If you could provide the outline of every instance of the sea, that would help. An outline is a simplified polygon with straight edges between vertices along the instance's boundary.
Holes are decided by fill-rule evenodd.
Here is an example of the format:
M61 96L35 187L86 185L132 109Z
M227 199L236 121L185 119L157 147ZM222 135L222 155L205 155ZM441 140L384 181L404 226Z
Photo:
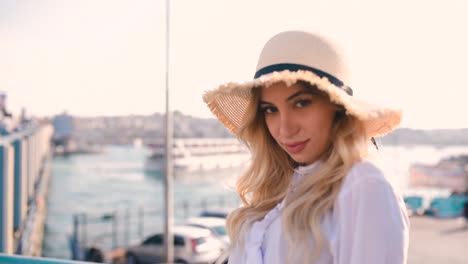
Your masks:
M43 248L43 256L67 259L71 258L70 239L75 232L87 244L105 248L113 248L136 243L150 234L163 231L164 201L164 178L162 174L145 172L143 165L149 150L143 147L127 146L106 146L102 153L74 155L63 157L54 157L52 164L52 174L47 203L48 209L46 218ZM234 191L235 178L246 168L237 168L226 170L212 171L195 175L176 175L174 182L174 222L179 225L188 217L196 216L204 209L235 208L240 202ZM402 195L420 194L429 199L435 196L445 196L449 194L449 190L435 189L417 189L408 187L408 170L410 165L414 163L435 164L442 158L453 155L468 154L468 146L449 146L443 147L408 145L404 146L381 146L372 157L384 171L387 177ZM79 229L75 229L74 220L79 224Z

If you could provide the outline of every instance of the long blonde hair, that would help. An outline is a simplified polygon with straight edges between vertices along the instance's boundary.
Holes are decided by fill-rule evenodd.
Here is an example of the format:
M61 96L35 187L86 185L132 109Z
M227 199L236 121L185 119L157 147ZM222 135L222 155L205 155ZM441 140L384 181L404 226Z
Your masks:
M243 125L239 130L239 138L246 143L252 154L251 164L247 171L238 179L236 189L244 205L230 213L227 222L228 234L231 240L231 248L242 246L243 240L248 229L252 223L260 219L287 196L286 203L282 210L282 220L284 233L289 245L288 250L288 259L295 263L309 263L318 257L325 244L324 237L321 231L320 224L322 217L332 209L345 176L354 163L363 158L366 154L368 143L362 123L354 117L346 114L342 111L338 111L332 131L330 147L321 157L322 164L314 173L314 177L305 177L296 188L294 192L289 192L291 179L294 169L298 165L289 156L276 142L268 131L263 115L258 109L258 103L260 96L259 89L253 88L252 97ZM311 234L314 238L315 244L315 251L311 252L308 240ZM307 86L312 89L317 89L309 85Z

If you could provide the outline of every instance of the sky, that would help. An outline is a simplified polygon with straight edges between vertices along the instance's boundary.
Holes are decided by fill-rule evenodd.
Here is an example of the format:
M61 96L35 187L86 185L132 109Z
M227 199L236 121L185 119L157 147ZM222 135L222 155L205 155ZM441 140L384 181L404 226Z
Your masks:
M347 54L353 76L351 86L356 97L369 102L403 110L403 127L423 129L468 127L468 87L466 83L468 54L468 15L468 2L462 0L430 1L406 0L374 1L250 0L171 0L170 5L169 85L170 91L170 108L197 117L213 117L201 99L204 92L228 81L246 81L252 79L260 50L270 37L284 30L307 30L325 35L339 42ZM145 115L165 111L166 37L166 0L49 0L27 1L0 0L0 91L6 91L8 108L17 115L24 106L28 114L38 116L51 116L65 111L76 116L108 116L138 114Z

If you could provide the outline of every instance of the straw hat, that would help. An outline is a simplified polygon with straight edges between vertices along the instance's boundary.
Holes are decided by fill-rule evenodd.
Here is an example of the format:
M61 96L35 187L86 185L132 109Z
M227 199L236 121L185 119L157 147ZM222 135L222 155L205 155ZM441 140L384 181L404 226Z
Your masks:
M238 83L231 82L222 85L215 89L205 93L203 99L213 113L233 134L237 135L238 130L242 123L251 98L251 90L263 86L267 87L274 83L282 81L289 85L301 80L309 83L329 95L331 101L344 107L347 114L355 116L364 123L368 137L383 136L397 127L401 120L401 111L391 109L366 103L353 97L350 82L350 74L341 52L335 43L319 35L300 31L288 31L277 34L268 41L261 52L254 79L246 82Z

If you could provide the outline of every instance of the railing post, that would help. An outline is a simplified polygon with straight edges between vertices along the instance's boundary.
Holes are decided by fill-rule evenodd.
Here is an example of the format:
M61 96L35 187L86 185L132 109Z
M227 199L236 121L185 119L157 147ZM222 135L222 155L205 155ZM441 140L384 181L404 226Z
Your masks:
M12 145L7 144L0 146L0 218L0 252L8 254L12 254L14 245L13 234L13 189L14 179L13 175L14 163L14 151Z
M184 212L184 219L188 219L189 213L189 204L187 200L184 200L183 204Z
M143 238L144 234L144 210L141 206L139 209L139 237L140 239Z
M220 208L223 208L225 203L224 200L224 196L221 195L219 198Z
M35 190L37 179L37 174L36 167L37 169L36 162L37 164L36 143L37 133L35 133L30 135L31 145L31 164L30 162L31 170L31 179L30 186L29 186L31 194L31 198L34 198L35 196Z
M72 256L72 260L79 260L80 258L81 246L80 248L79 229L79 216L78 214L74 214L73 219L73 231L71 239Z
M26 186L27 184L27 203L29 207L29 205L34 195L34 178L33 165L34 161L33 146L33 135L31 134L26 137L27 145L26 175L27 181Z
M232 207L236 208L240 206L239 205L241 202L241 200L239 196L235 195L233 196L234 198L234 206Z
M79 243L85 247L87 247L87 213L83 213L81 216L82 218L81 229L81 233L82 237Z
M13 224L14 230L19 230L22 222L26 214L27 210L27 181L26 158L26 143L23 139L19 139L14 142L14 153L15 157L14 170L14 220Z
M207 210L207 201L205 197L203 198L202 199L202 208L203 210Z
M118 242L118 236L117 231L118 233L118 228L117 211L114 211L113 217L112 220L112 243L113 249L117 248Z
M128 246L130 238L130 208L127 208L125 211L125 220L124 241L125 245Z

